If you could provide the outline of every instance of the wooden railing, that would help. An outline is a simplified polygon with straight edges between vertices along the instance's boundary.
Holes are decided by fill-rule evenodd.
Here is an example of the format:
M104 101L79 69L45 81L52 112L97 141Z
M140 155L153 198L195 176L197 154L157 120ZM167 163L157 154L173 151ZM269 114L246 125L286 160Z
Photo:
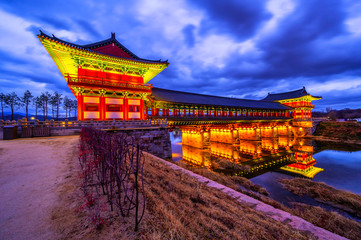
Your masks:
M110 121L71 121L67 120L61 121L48 120L42 121L36 120L28 121L24 120L12 121L4 121L0 120L0 129L4 126L9 126L11 125L20 127L35 126L48 126L52 128L72 128L93 127L99 129L103 129L126 128L131 128L154 127L168 127L167 119L152 119L146 120L114 121L116 120Z
M150 91L152 89L152 85L151 84L147 84L132 82L120 80L111 80L113 79L94 77L87 76L68 75L66 78L68 84L78 84L82 85L86 84L93 85L103 86L127 88L146 90Z

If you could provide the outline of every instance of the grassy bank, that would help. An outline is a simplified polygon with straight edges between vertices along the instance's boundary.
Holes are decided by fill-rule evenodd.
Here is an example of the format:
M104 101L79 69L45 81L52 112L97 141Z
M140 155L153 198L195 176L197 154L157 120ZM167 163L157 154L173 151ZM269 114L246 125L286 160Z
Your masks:
M144 168L145 174L147 202L145 216L137 233L133 233L132 218L122 218L111 213L104 215L105 223L101 229L95 230L89 219L85 208L79 207L83 204L82 194L79 189L80 183L76 155L72 159L68 159L70 172L66 177L66 181L60 186L59 192L60 204L53 209L52 220L55 231L64 239L314 239L312 234L295 230L285 223L281 223L272 219L267 216L256 211L250 206L243 205L218 190L208 187L185 174L173 170L149 155L146 156L146 163Z
M347 218L335 212L331 212L324 209L323 208L300 203L293 203L293 213L298 216L302 218L307 220L315 225L322 225L323 228L342 236L352 240L359 240L361 232L361 224L353 220Z
M297 195L307 195L317 200L328 204L336 207L359 217L361 217L361 196L347 191L341 190L336 189L323 183L316 182L308 179L300 178L296 178L292 179L285 179L279 180L284 186L288 190Z
M253 183L249 180L245 178L237 176L228 176L221 173L213 172L205 168L200 168L189 166L182 162L178 162L177 164L198 174L220 183L237 191L243 193L268 204L276 208L283 210L300 217L312 223L317 226L350 239L358 240L361 232L361 223L354 221L335 212L331 212L320 207L311 206L306 204L293 203L293 208L287 207L271 198L269 196L268 192L262 187ZM357 200L356 196L361 197L358 195L354 194L350 199L349 195L345 195L346 201L353 202L351 199ZM319 186L320 190L318 191L326 191L331 188L324 184ZM311 180L304 179L300 179L300 181L304 180L313 183ZM285 182L288 180L280 180ZM356 209L359 205L355 205ZM335 188L331 191L337 190ZM288 190L292 191L291 188Z
M320 122L318 125L314 134L314 136L323 137L325 138L341 140L346 141L356 141L360 142L361 140L361 124L356 122Z
M359 217L361 217L361 196L347 191L336 189L323 183L315 182L311 180L302 178L295 178L293 179L282 179L278 181L283 184L284 188L299 196L308 195L316 200L334 207L343 210ZM321 226L326 229L337 234L348 238L358 240L361 233L361 223L342 216L335 212L328 211L322 208L299 203L294 203L293 213L318 226Z

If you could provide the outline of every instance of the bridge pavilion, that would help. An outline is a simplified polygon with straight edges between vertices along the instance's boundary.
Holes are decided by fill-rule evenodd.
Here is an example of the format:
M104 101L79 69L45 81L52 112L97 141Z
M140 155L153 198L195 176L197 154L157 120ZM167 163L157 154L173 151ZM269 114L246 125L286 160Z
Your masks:
M150 118L167 118L169 125L191 125L197 122L197 124L238 123L261 122L261 123L280 122L285 126L312 127L311 116L311 111L314 106L310 102L321 98L312 96L303 88L295 91L277 94L270 94L262 100L251 100L205 95L157 88L148 83L152 78L169 66L168 61L144 59L137 56L118 41L113 32L110 38L99 42L83 45L68 42L41 32L38 37L58 67L78 102L78 120L142 120Z

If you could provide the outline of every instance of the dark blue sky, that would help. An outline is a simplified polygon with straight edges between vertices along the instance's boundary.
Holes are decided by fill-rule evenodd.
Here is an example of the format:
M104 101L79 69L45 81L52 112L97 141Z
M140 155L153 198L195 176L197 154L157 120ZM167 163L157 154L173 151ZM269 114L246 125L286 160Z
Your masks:
M110 37L110 32L115 32L118 40L139 57L151 59L168 59L170 63L169 67L151 81L154 86L177 90L232 97L255 99L260 99L266 96L268 92L274 93L299 89L303 86L313 95L322 96L322 100L314 102L318 111L329 107L336 109L361 107L361 2L352 0L272 0L268 1L248 0L188 0L90 1L40 1L36 0L28 1L7 0L0 2L0 92L9 92L14 91L21 94L28 88L35 96L46 90L58 91L68 96L72 95L55 64L36 36L40 30L68 41L83 44L99 41Z

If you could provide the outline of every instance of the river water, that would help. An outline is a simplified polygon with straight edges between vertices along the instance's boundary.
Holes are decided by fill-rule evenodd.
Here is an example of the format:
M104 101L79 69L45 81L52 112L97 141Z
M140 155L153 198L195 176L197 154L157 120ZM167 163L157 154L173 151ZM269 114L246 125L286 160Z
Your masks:
M349 191L357 194L361 194L361 149L354 148L350 149L347 145L341 147L329 146L321 142L315 142L310 140L282 138L270 139L262 139L262 141L241 141L233 144L217 142L211 142L210 147L206 149L200 149L182 144L182 136L181 132L171 132L171 137L172 149L174 161L183 161L194 166L205 167L215 171L223 172L226 174L244 176L248 178L253 182L266 188L272 198L287 205L292 201L305 202L309 203L311 200L306 197L299 197L282 188L278 180L287 178L300 177L308 178L318 182L323 182L335 188ZM228 163L231 166L240 166L240 169L234 170L228 169Z

